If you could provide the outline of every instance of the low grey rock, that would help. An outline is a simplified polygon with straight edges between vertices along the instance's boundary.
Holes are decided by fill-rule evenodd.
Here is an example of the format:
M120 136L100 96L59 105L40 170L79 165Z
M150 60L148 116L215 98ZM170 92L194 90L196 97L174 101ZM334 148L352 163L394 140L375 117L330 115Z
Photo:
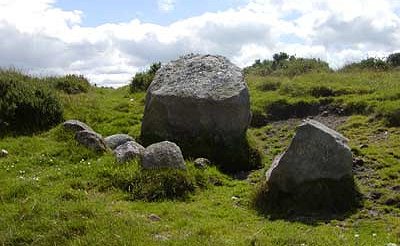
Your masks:
M72 131L76 133L77 132L86 130L89 131L94 131L89 126L82 122L77 120L68 120L63 123L63 127L67 130L68 130Z
M123 163L123 162L127 162L136 158L141 159L144 153L145 149L143 146L134 141L129 141L117 147L114 151L114 153L117 159L117 161Z
M0 154L0 158L5 157L7 157L9 153L8 152L7 150L3 149L1 149Z
M345 177L352 177L352 154L350 149L347 144L348 140L337 132L314 120L306 120L303 124L299 126L293 139L290 145L286 151L275 159L271 168L266 172L268 186L277 188L282 191L287 192L293 191L300 185L304 183L321 180L340 180Z
M165 168L182 169L186 169L186 167L182 153L180 148L174 143L167 141L156 143L149 146L145 149L142 161L142 167L145 169L158 169Z
M205 169L210 165L211 161L205 158L198 158L194 160L194 166L199 169Z
M78 131L75 136L75 139L81 144L87 147L88 148L93 150L97 152L105 152L107 149L106 143L101 135L93 131L88 130L84 130L82 131Z
M109 136L104 139L106 143L106 144L109 148L113 150L117 148L119 146L125 143L130 141L134 141L134 139L130 136L126 134L117 134Z

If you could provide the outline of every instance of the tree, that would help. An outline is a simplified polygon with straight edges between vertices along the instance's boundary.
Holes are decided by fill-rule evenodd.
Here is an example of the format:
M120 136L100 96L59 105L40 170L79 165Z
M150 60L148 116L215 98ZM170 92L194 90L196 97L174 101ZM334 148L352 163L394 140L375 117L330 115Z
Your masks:
M390 54L387 59L387 62L390 66L395 67L400 66L400 53L392 53L394 54Z

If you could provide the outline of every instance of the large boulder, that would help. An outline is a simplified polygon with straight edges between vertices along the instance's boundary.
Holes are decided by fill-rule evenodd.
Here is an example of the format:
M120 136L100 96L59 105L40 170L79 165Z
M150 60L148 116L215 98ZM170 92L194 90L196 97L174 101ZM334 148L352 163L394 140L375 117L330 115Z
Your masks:
M135 159L141 159L144 153L145 149L143 146L134 141L128 141L123 144L118 146L114 151L114 153L117 159L117 161L122 163L125 162Z
M180 148L174 143L167 141L157 143L153 144L147 147L144 152L141 164L144 169L161 169L165 168L180 169L186 169L185 162Z
M346 210L353 206L356 198L356 192L352 176L352 152L347 144L348 140L337 132L314 120L307 120L299 126L293 139L286 151L275 159L271 167L266 174L267 178L266 182L268 188L266 201L269 207L273 209L303 213L304 212L316 212L320 211L329 212L336 212Z
M106 143L101 135L93 131L88 130L84 130L82 131L78 131L75 136L75 139L81 144L88 148L93 150L97 152L105 152L107 149Z
M63 123L63 127L67 130L74 132L74 133L85 130L90 131L94 131L89 126L82 122L77 120L68 120Z
M141 134L142 140L145 145L165 140L176 142L183 150L186 155L194 158L199 157L207 157L229 170L242 169L248 166L249 152L245 137L251 116L249 94L241 69L222 56L202 55L187 55L160 68L157 73L147 92L145 108Z
M112 150L116 149L119 146L125 144L125 143L130 141L134 141L134 139L130 136L126 134L117 134L109 136L103 139L105 140L107 146Z

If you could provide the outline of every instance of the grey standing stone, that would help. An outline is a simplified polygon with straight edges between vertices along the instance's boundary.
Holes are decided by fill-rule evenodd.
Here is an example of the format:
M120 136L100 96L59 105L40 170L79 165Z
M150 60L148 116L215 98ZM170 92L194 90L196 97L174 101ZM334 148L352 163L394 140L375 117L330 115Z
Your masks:
M67 130L69 130L75 132L75 133L81 131L85 130L90 131L94 131L89 126L82 122L77 120L68 120L63 123L63 127Z
M105 152L107 149L106 142L105 144L104 140L101 135L95 132L88 130L84 130L76 133L75 138L79 143L95 151L100 152Z
M141 159L144 153L145 149L143 146L134 141L130 141L118 146L114 151L114 153L117 159L117 161L123 163L123 162L127 162L136 158Z
M273 187L285 192L290 192L296 189L300 185L311 181L326 180L339 180L345 177L352 177L352 155L351 150L347 144L348 140L337 132L314 120L306 120L303 124L299 126L293 139L290 145L286 151L275 159L271 167L267 172L267 181L269 186Z
M204 55L187 55L175 61L170 62L159 69L147 92L144 116L142 124L142 139L145 145L164 140L169 140L177 143L188 156L196 157L203 156L221 162L226 162L246 165L247 153L242 154L241 151L247 152L246 146L243 142L251 119L249 92L241 69L222 56ZM232 167L226 166L227 169L236 169ZM241 155L241 161L237 155Z
M149 146L145 149L144 154L142 160L142 167L145 169L160 169L164 168L181 169L186 169L185 162L180 148L174 143L167 141L162 142L153 144Z
M109 136L104 139L108 147L113 150L117 148L119 146L125 143L130 141L134 141L134 139L130 136L126 134L117 134Z

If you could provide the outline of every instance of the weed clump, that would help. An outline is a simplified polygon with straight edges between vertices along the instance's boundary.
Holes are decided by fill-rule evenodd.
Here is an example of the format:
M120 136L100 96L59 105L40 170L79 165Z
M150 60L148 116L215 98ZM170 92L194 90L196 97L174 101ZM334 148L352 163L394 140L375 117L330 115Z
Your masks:
M198 189L203 189L213 185L219 185L223 183L224 177L214 167L210 167L205 170L200 170L195 168L192 163L188 163L188 170L167 169L169 168L162 169L146 170L139 167L137 160L127 164L110 167L101 171L98 175L102 183L102 189L108 189L113 187L121 189L129 194L129 200L142 200L152 202L166 200L183 200L187 198Z

